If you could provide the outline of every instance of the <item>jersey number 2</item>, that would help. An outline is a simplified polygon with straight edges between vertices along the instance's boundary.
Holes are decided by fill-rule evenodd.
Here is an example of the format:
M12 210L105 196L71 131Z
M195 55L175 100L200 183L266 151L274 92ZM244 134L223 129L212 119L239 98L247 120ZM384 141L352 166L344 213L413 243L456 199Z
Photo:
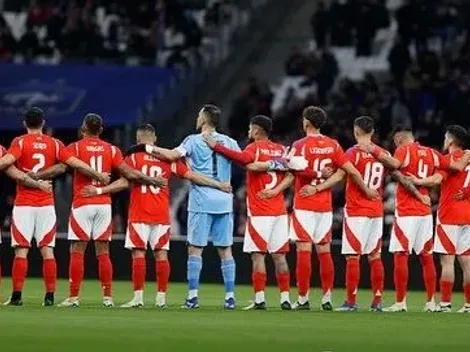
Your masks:
M32 158L37 161L37 162L31 171L35 173L40 171L45 165L45 156L44 154L36 153L34 154L33 154Z

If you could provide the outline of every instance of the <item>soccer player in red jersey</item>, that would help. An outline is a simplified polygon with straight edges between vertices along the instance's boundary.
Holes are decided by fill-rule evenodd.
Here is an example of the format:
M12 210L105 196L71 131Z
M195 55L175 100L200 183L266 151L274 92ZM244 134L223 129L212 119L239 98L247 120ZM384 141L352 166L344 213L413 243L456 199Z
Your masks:
M85 194L91 196L99 194L106 194L115 193L130 187L131 191L129 209L128 224L125 247L132 250L132 278L134 290L134 296L131 301L121 306L122 308L140 307L144 305L143 295L146 273L146 264L145 255L148 244L154 253L157 285L156 306L160 308L166 307L166 295L170 273L170 266L167 253L169 249L171 228L170 223L170 193L168 187L164 188L130 183L126 178L122 178L101 189L90 185L85 190ZM197 173L190 171L183 161L179 160L174 162L163 160L148 154L144 151L132 154L126 158L126 162L133 168L151 176L158 176L164 178L168 183L173 175L183 178L200 185L216 188L226 192L231 192L231 186L206 177ZM156 141L155 128L149 124L145 124L137 129L137 145L154 145Z
M40 181L36 181L31 178L25 173L17 169L16 166L12 165L6 171L5 169L5 174L25 187L40 189L48 193L52 192L52 186L50 182ZM0 159L7 154L7 151L4 147L0 145ZM0 267L0 288L1 286L1 278L2 280L1 271L1 264ZM0 234L0 245L1 243L1 232Z
M455 256L457 256L463 272L463 280L465 304L459 312L470 313L470 199L457 196L459 190L470 186L470 165L468 165L468 153L462 151L468 139L467 131L462 126L452 125L447 128L445 136L444 149L448 154L444 156L442 164L449 165L454 160L466 160L465 167L462 171L450 172L441 168L433 175L425 178L412 178L418 186L433 187L440 184L441 188L439 204L437 213L436 234L434 246L434 251L440 254L441 268L440 290L441 294L441 301L438 308L439 311L450 312L452 292L455 277L454 266Z
M334 267L330 251L332 219L333 221L331 189L326 189L318 192L317 186L325 181L323 172L324 168L342 168L358 186L367 198L379 198L378 192L366 186L360 174L346 156L337 141L321 134L320 129L326 122L326 113L319 107L310 106L304 109L302 114L303 120L303 127L306 137L294 143L288 157L303 156L308 162L308 168L304 171L295 172L294 210L291 217L290 238L296 242L297 252L297 266L296 271L299 300L293 305L297 310L310 309L309 294L312 265L311 258L312 244L315 245L320 265L320 273L323 295L321 302L323 310L332 310L331 296L334 280ZM274 195L292 184L293 177L287 177L273 191Z
M344 209L342 244L342 254L346 256L346 302L335 311L354 311L358 309L356 299L360 278L360 255L367 255L370 267L370 278L373 296L371 311L382 311L381 302L384 285L384 270L381 258L383 223L383 187L386 174L384 166L372 155L354 146L346 152L347 159L357 168L366 185L380 194L380 198L367 198L348 175L346 185L346 203ZM374 133L374 120L368 116L362 116L355 119L354 124L354 135L358 144L370 144ZM339 176L344 179L345 174L344 170L338 170ZM328 180L322 185L323 189L327 184ZM333 178L338 177L334 174Z
M56 216L53 195L40 189L32 189L19 184L17 188L17 193L13 210L11 230L12 236L12 245L15 249L15 257L12 270L13 292L11 297L7 304L16 305L22 305L22 292L27 270L27 256L33 237L43 257L43 272L46 291L44 305L49 306L53 305L57 271L53 248L55 244L56 228ZM64 163L93 178L102 182L109 182L109 176L97 172L70 154L61 142L42 133L44 122L44 115L42 110L38 108L32 108L25 113L24 120L24 125L28 133L14 139L8 152L0 161L0 170L15 163L19 169L28 172L37 172L52 166L58 162Z
M89 241L94 240L96 253L98 261L98 272L103 292L103 306L108 307L113 306L111 287L113 274L112 265L109 254L109 243L112 233L111 197L107 195L98 195L94 197L84 197L81 193L86 186L93 185L99 186L102 184L75 172L73 184L73 199L69 225L68 237L71 242L70 250L69 283L69 297L59 305L65 307L79 305L78 297L84 273L84 254ZM100 173L110 174L114 170L118 171L129 180L147 184L162 185L158 179L146 176L128 166L124 161L120 149L98 138L103 131L103 122L101 116L94 114L87 114L84 119L81 129L83 138L67 147L69 154L81 160ZM39 173L35 177L48 179L56 176L66 171L66 166L60 164Z
M244 309L266 310L265 295L265 288L267 279L265 257L268 252L272 255L276 270L276 276L281 297L280 302L282 310L291 310L290 295L290 279L289 268L286 258L286 254L289 250L288 225L288 220L284 197L282 192L269 199L262 196L263 192L274 188L283 180L285 172L275 171L253 171L248 168L247 177L247 211L248 215L244 240L244 252L251 254L253 268L252 281L255 297L254 302ZM284 157L286 152L286 147L268 140L272 129L272 120L268 117L259 115L252 118L249 126L248 137L253 141L241 152L230 149L215 141L210 135L206 134L204 138L210 147L224 156L244 166L258 162L264 163L276 159Z
M413 249L420 258L423 272L423 278L426 290L427 299L424 309L426 311L435 311L436 307L434 298L436 287L436 271L433 259L433 221L429 197L429 190L423 186L418 189L426 199L424 202L410 193L400 182L396 192L396 208L395 221L392 231L389 251L394 253L394 279L396 294L396 303L383 310L392 312L407 311L406 298L408 279L408 258ZM401 126L397 126L393 134L394 142L397 148L393 157L375 148L371 149L372 154L391 169L399 169L401 173L415 178L424 179L433 174L437 167L458 168L463 166L450 162L446 165L441 165L439 153L416 142L412 133L411 129Z

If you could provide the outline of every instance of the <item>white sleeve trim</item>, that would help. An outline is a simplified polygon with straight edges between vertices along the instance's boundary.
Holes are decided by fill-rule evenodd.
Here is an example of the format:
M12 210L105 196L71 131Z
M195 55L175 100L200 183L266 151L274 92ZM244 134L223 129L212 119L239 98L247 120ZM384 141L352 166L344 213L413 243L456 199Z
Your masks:
M180 146L174 149L180 154L180 157L184 157L188 154L186 149L182 146Z

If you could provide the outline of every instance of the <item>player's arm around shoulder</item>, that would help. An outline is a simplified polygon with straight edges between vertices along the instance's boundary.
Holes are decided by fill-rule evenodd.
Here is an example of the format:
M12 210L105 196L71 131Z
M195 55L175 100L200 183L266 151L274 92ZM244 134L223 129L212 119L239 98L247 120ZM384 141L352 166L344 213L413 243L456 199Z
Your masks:
M130 166L128 163L123 160L117 167L117 169L121 175L123 177L129 181L145 185L160 187L165 187L168 185L168 181L164 178L160 176L151 177L146 175Z
M2 170L14 164L19 157L21 156L22 150L18 137L13 140L13 141L8 151L6 151L4 147L1 147L0 160L0 170Z
M373 143L367 144L358 144L357 147L360 150L369 153L373 156L386 167L392 170L396 170L401 168L403 163L402 160L406 152L406 147L399 147L396 152L394 157L388 151Z
M223 183L211 178L196 172L190 170L189 169L183 177L185 179L197 185L210 187L227 193L231 193L232 192L232 188L230 183Z
M7 176L16 181L20 184L26 187L38 189L42 190L48 193L52 193L52 186L51 182L47 181L40 180L36 180L32 178L25 173L18 169L16 166L12 165L6 171Z

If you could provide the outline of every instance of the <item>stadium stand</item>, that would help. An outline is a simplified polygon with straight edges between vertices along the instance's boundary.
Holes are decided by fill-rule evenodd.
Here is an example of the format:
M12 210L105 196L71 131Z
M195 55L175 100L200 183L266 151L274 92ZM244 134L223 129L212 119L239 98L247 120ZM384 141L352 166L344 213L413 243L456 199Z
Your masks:
M229 122L230 132L243 143L246 135L246 126L251 115L264 114L274 117L274 139L287 145L300 136L300 126L299 117L303 108L309 105L324 105L329 113L329 124L324 132L338 139L345 150L354 143L351 126L355 116L369 115L375 118L378 126L377 138L379 143L389 149L393 149L387 134L396 124L412 125L420 142L440 149L442 142L442 134L435 131L443 131L445 126L454 123L468 126L468 117L470 113L469 71L470 39L468 32L470 21L467 2L455 1L364 1L360 7L356 6L358 1L345 1L333 1L331 6L320 6L312 16L313 39L306 45L307 51L296 47L287 57L285 63L285 76L279 78L279 83L272 86L256 77L252 77L241 85L239 95L233 103ZM394 185L391 181L386 188L386 223L391 226L394 210ZM336 190L334 196L336 209L335 218L335 237L339 239L342 216L341 206L344 196L341 190ZM372 18L382 20L377 22L372 21L368 30L375 34L367 38L360 38L363 19L357 15L357 11L368 12ZM241 215L245 213L245 191L242 185L237 192L237 207ZM362 55L358 44L365 41L369 47ZM238 235L243 234L244 220L239 217ZM321 20L326 16L328 21Z

